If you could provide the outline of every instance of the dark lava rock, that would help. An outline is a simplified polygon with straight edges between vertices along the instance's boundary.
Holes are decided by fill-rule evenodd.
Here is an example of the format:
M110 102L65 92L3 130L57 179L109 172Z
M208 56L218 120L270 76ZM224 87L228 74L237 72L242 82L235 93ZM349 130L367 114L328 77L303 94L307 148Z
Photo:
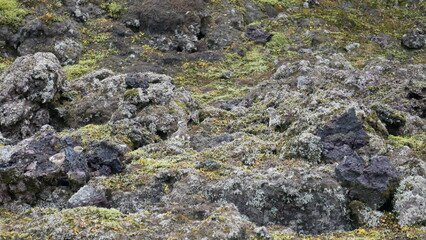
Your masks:
M264 44L270 41L273 35L269 33L257 26L251 26L247 28L246 32L246 36L249 40L254 41L257 43L261 43Z
M88 150L83 152L87 158L89 168L93 171L95 175L109 175L118 173L122 171L124 167L122 163L122 159L124 158L124 155L127 151L127 146L109 142L107 141L100 142L95 142L91 144L88 148Z
M321 137L321 142L323 146L323 154L327 161L335 162L340 161L346 156L350 156L358 149L368 144L368 136L363 129L362 122L356 117L355 109L351 108L345 113L337 119L333 121L327 126L319 131L317 135Z
M15 146L8 146L1 149L0 154L0 181L2 184L0 187L0 197L4 202L13 200L17 200L28 203L34 203L38 199L38 194L48 189L54 191L56 187L66 187L69 191L73 191L74 187L78 187L84 184L94 175L109 175L121 172L123 168L121 161L127 148L117 144L105 142L97 142L93 143L84 150L80 146L68 147L60 151L56 149L61 146L60 141L53 130L49 129L44 129L33 137L25 140L19 143Z
M94 187L87 185L85 185L76 192L68 201L68 206L72 208L78 207L89 206L107 207L108 205L107 201L104 195L97 191Z
M37 53L35 54L17 58L13 64L0 76L0 131L4 137L9 138L15 142L19 140L30 136L40 129L44 125L49 123L50 119L49 112L46 105L53 100L56 93L60 90L65 78L64 72L57 58L51 53Z
M39 18L29 21L15 33L10 31L3 36L10 48L16 50L19 55L22 56L29 54L34 54L37 52L53 52L64 65L75 63L81 55L81 45L78 40L80 38L78 28L74 21L70 20L56 21L45 21Z
M83 184L88 181L89 177L89 170L87 160L81 153L77 152L73 149L68 147L63 150L65 154L59 154L58 159L59 161L61 156L64 156L64 167L66 172L69 179L70 180L78 182L76 183L81 183Z
M347 156L336 168L336 175L339 181L341 181L342 185L349 189L349 197L353 200L358 200L363 202L373 209L377 209L384 205L389 199L393 193L397 185L399 174L393 165L390 164L390 158L383 156L373 157L368 166L365 165L365 161L359 157L351 157Z
M20 200L24 202L34 202L37 193L48 186L61 184L65 177L61 171L53 162L49 161L49 157L56 153L54 147L56 140L55 135L53 131L46 131L39 134L37 137L24 141L13 147L6 147L0 150L0 181L2 184L0 187L0 195L3 203L12 200Z
M145 88L145 89L149 87L149 84L147 79L140 78L137 74L132 74L130 73L126 75L125 81L127 88Z
M420 29L416 28L414 29L412 29L406 34L402 37L402 45L407 48L410 49L419 49L423 47L425 45L426 41L426 33Z
M214 161L205 161L207 162L202 162L196 165L196 169L201 169L213 171L213 170L217 170L221 168L221 165L218 163Z
M415 113L422 118L426 118L426 87L420 88L416 88L406 87L407 93L407 98L410 99L411 106Z

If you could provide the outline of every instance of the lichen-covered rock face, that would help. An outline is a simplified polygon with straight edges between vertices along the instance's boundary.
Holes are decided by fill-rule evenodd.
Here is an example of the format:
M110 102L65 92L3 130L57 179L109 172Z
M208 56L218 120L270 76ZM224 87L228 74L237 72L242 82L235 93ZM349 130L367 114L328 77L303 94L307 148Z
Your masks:
M77 79L70 83L66 91L63 95L69 100L55 108L70 127L79 127L89 124L104 124L111 120L111 124L121 129L120 125L134 123L158 136L162 138L170 136L178 131L185 131L187 123L191 118L191 113L198 108L198 104L192 100L191 96L186 91L174 91L173 79L166 75L148 72L144 73L134 73L115 75L110 71L106 70L100 70ZM140 145L144 138L149 142L144 135L138 135L132 134L135 144ZM141 130L134 129L134 133Z
M380 224L380 220L384 217L384 213L380 211L371 209L363 203L359 201L355 200L350 202L349 206L354 224L359 227L376 227Z
M413 224L423 224L426 220L426 211L425 207L426 203L426 178L419 176L412 176L406 178L402 180L400 184L395 195L394 201L395 207L395 211L398 216L398 223L402 226Z
M218 182L211 186L206 186L206 196L211 200L220 202L225 201L233 203L237 206L240 212L245 215L252 221L259 225L271 225L279 224L287 226L298 232L305 233L316 233L348 229L349 225L347 204L344 191L334 179L328 176L329 173L317 171L311 173L290 171L279 174L271 172L266 173L252 174L239 174L239 176L228 178Z
M94 206L103 207L107 207L108 205L106 198L93 187L89 185L86 185L81 188L73 195L71 197L68 201L68 205L73 208L74 207Z
M14 141L28 137L35 133L42 126L49 123L49 112L46 107L53 99L56 93L60 90L64 80L64 72L57 58L52 53L38 53L18 58L0 77L0 130L4 136Z
M418 28L414 29L412 29L402 37L402 45L407 48L410 49L419 49L423 47L426 43L426 33L422 30Z
M59 41L56 42L54 46L55 52L62 64L62 65L66 65L75 64L81 56L82 48L81 44L73 39L67 38L66 39Z
M0 195L4 203L12 201L35 204L41 195L50 194L43 191L49 191L54 192L56 188L64 187L67 194L74 191L76 186L81 186L87 182L92 176L106 176L118 173L123 170L122 164L123 156L127 150L127 146L122 146L104 141L99 143L94 141L88 149L84 149L74 143L58 137L55 131L47 127L39 132L33 137L20 142L15 146L9 146L1 149L0 162L0 177L2 184ZM38 201L37 204L43 206L46 201ZM53 203L49 206L58 206ZM59 206L63 206L60 201Z
M389 158L382 156L371 158L369 165L367 167L363 158L355 157L346 157L336 168L336 172L337 178L341 181L343 186L347 187L349 191L349 197L353 200L359 200L363 202L368 206L374 209L380 208L384 203L390 199L397 185L399 174L393 165L391 165Z

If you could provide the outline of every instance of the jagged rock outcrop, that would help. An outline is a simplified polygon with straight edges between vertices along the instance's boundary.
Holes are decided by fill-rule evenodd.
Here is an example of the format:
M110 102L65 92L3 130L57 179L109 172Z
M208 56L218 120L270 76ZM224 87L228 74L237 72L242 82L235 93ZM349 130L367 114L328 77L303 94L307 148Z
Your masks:
M49 104L60 90L65 79L64 72L57 58L52 53L38 53L18 58L0 77L0 131L4 137L9 138L13 141L17 141L29 137L37 131L44 125L50 123Z
M0 177L2 184L0 195L3 203L11 201L16 201L34 204L39 198L39 194L47 194L42 192L47 189L54 191L56 187L65 187L68 193L75 191L74 187L84 185L92 176L106 176L118 173L123 170L122 163L124 154L127 150L127 146L122 146L115 143L103 142L93 142L90 146L83 148L74 142L70 142L68 138L60 138L54 130L46 126L34 136L20 142L14 146L6 146L0 150ZM43 205L43 201L37 204Z
M367 167L365 161L359 157L349 157L347 156L336 168L337 179L342 182L343 186L347 187L349 191L348 196L353 200L359 200L365 203L369 207L373 209L378 209L389 200L394 192L399 180L399 174L394 166L390 164L390 159L383 156L373 157Z
M351 108L345 113L337 119L333 121L326 127L318 131L318 136L321 137L321 142L323 150L323 156L329 161L335 161L339 162L343 160L345 156L352 156L356 150L368 144L368 137L363 129L362 122L356 117L355 109Z

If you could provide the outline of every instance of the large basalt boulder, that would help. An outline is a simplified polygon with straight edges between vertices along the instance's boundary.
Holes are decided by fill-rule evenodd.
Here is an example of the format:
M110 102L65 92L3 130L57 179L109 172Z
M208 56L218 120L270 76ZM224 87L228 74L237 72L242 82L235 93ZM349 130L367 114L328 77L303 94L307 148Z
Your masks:
M17 58L13 64L0 76L0 130L5 138L10 138L15 141L31 136L42 126L49 123L49 112L47 106L53 99L56 93L61 90L61 87L65 78L64 72L57 58L51 53L38 53Z
M9 30L3 31L0 34L2 38L6 42L5 47L8 49L13 50L14 54L18 53L21 57L28 54L34 54L37 52L51 52L55 53L62 63L65 64L75 62L80 57L81 47L78 47L80 38L78 28L75 22L71 20L57 21L44 21L43 19L39 18L30 17L24 26L20 27L17 32L7 31ZM65 52L66 52L67 57L63 59ZM58 44L62 45L62 47L58 48ZM67 43L71 43L71 45L66 45ZM67 47L68 50L64 51ZM72 49L68 48L72 46Z
M346 156L350 156L354 154L356 150L368 144L368 136L363 129L362 122L357 118L356 113L354 108L351 108L345 113L341 116L330 123L325 127L317 132L317 136L321 137L321 142L323 146L323 155L326 161L335 162L341 161Z
M304 171L291 170L283 173L279 173L271 171L259 175L255 174L237 173L230 177L209 185L205 187L205 194L210 201L226 202L230 202L236 205L241 214L245 215L253 222L259 225L281 224L301 233L315 233L342 230L349 227L348 212L346 199L343 188L327 173L320 170Z
M77 128L89 124L102 124L107 122L112 118L117 121L127 118L131 118L140 110L150 105L161 105L168 104L174 95L173 90L172 78L166 75L151 73L134 73L114 75L111 71L104 69L86 75L73 81L63 95L65 97L70 96L64 104L56 108L60 115L65 119L67 124L71 127Z
M36 194L48 185L52 185L58 184L62 181L60 169L53 162L49 161L49 157L57 153L54 147L57 140L53 131L48 130L38 134L36 138L31 138L21 142L15 146L7 146L1 149L0 160L0 181L2 184L0 196L3 198L3 203L13 200L19 200L25 202L32 202L36 200Z
M0 150L0 182L2 183L0 187L0 197L4 202L13 201L19 201L33 204L38 200L39 194L47 189L54 191L56 187L66 187L70 192L75 191L74 187L84 185L91 177L95 176L116 174L123 170L123 165L122 163L127 147L122 145L106 141L100 142L94 142L85 148L83 148L58 137L54 130L50 128L45 128L33 137L20 142L14 146L6 146Z
M372 158L367 167L364 160L359 157L345 157L343 161L336 167L336 175L338 180L349 190L348 194L350 199L362 201L369 207L373 209L377 209L384 205L391 197L398 183L399 178L399 174L395 167L391 165L389 157L379 156Z

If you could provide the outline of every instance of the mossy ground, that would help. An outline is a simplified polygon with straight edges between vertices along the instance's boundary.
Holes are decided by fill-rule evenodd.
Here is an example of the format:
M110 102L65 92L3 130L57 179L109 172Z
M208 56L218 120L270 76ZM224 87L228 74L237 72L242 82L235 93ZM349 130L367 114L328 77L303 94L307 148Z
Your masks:
M90 124L75 130L65 130L58 135L61 137L71 137L76 138L80 140L83 147L87 147L91 143L97 141L108 140L114 142L127 144L132 149L132 143L129 138L125 135L120 135L113 131L112 127L108 124L100 125L96 125Z
M426 148L426 134L417 134L419 135L407 136L397 136L389 135L388 139L388 143L394 147L399 148L403 146L407 146L411 148L412 150L420 152L425 150Z
M327 54L331 52L343 52L355 67L363 67L371 58L382 57L392 58L403 62L420 63L425 63L426 50L424 49L414 51L403 48L400 43L400 39L407 29L416 27L417 20L426 21L424 6L400 7L392 5L396 1L357 1L346 7L342 1L321 1L320 6L307 9L301 7L302 1L284 1L264 0L259 2L284 7L278 9L288 17L279 19L264 19L253 24L257 25L274 34L272 40L265 45L253 43L245 40L224 50L224 58L217 62L192 62L184 63L181 72L177 74L176 84L190 88L194 92L194 96L204 102L210 102L221 99L239 97L252 86L270 77L275 68L276 61L289 61L309 57L305 55ZM376 36L389 36L389 44L383 47L371 40ZM346 53L342 47L355 42L360 43L360 47L351 53ZM306 35L307 32L321 32L319 46L314 46L312 35ZM315 48L312 54L301 54L297 51L302 48ZM222 79L226 73L230 74L229 79ZM237 54L235 50L244 51L244 55ZM299 24L302 19L308 20L305 24Z
M405 63L426 63L426 49L411 51L401 47L400 38L406 30L416 26L416 20L426 21L424 4L405 8L394 6L395 1L351 1L352 5L343 6L342 1L322 0L320 6L304 9L301 0L257 0L258 4L269 4L288 17L261 20L252 24L258 25L274 34L271 41L264 45L254 43L244 39L221 51L223 58L218 61L188 61L177 67L178 71L174 72L175 84L189 89L195 98L200 100L205 104L224 99L233 99L243 96L258 83L270 78L276 67L281 62L310 58L316 55L337 52L343 53L355 67L361 68L371 59L379 56L393 58ZM220 169L212 171L202 169L196 170L208 179L215 180L223 179L231 174L233 167L240 167L247 171L264 166L274 166L283 171L293 168L305 167L308 163L291 159L279 160L275 150L280 148L269 142L277 142L282 135L269 129L265 122L268 117L263 114L267 106L258 104L254 106L250 115L243 117L238 117L228 112L215 118L212 124L215 135L238 131L261 136L257 137L247 136L243 141L248 148L257 150L253 154L257 160L251 165L245 166L234 146L225 144L222 148L196 152L185 149L185 154L175 154L165 147L150 151L142 148L129 153L126 157L132 166L128 171L100 181L107 189L126 191L133 191L139 186L148 184L149 179L162 170L194 169L198 162L213 160L223 165ZM80 30L84 47L82 59L76 64L65 67L68 81L99 68L108 67L107 59L121 54L118 50L109 47L114 39L110 31L113 26L112 20L103 18L88 21ZM81 232L116 231L125 234L133 230L148 228L142 223L136 221L133 215L126 215L112 209L89 208L64 209L60 213L63 225L71 230L72 236L78 236ZM399 228L388 214L378 229L357 229L353 231L330 233L313 236L283 233L278 228L270 227L271 232L275 239L421 239L426 235L426 231L415 227ZM34 226L26 227L33 222L37 223L37 217L57 214L59 210L45 209L34 209L20 215L0 209L0 238L30 238ZM133 150L132 144L127 136L118 134L106 125L90 125L74 130L61 132L60 137L69 136L79 138L84 148L92 142L106 139L126 144ZM147 45L147 36L142 33L136 33L125 40L144 50L140 57L147 61L153 61L164 54L154 47ZM407 145L417 152L426 148L424 134L412 136L389 136L388 143L396 148ZM0 9L7 12L0 21L9 21L12 26L21 24L27 10L12 0L4 0L6 4ZM126 6L119 1L110 1L103 4L103 8L108 11L110 18L118 18ZM391 40L386 47L371 41L372 37L381 34L389 36ZM360 47L349 54L343 50L344 46L354 42L360 43ZM387 96L391 88L384 86L379 89L368 89L376 92L375 96ZM301 102L298 98L286 99L288 108L292 108ZM0 59L0 71L12 62L8 59ZM243 11L239 0L229 1ZM48 21L55 19L47 12L42 15ZM320 32L318 39L314 40L313 35L307 34L315 31ZM312 53L300 53L299 49L315 49ZM200 113L204 119L214 113L205 112ZM219 10L221 1L211 1ZM134 90L124 93L129 96L134 95ZM404 1L397 1L399 5L405 5ZM290 138L294 133L289 132L286 137ZM192 130L197 130L198 126L194 126ZM326 97L321 101L328 101ZM283 143L289 139L282 139Z

